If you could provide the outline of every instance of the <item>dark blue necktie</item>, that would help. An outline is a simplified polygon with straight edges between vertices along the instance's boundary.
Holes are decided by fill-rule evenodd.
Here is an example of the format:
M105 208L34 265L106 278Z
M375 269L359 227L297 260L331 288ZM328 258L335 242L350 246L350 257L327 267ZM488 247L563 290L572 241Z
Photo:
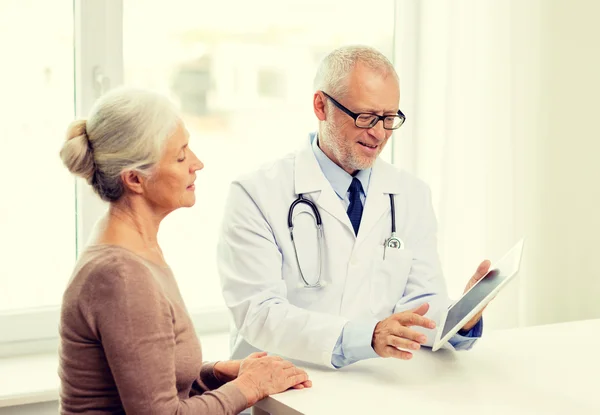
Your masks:
M353 227L356 235L358 234L360 223L363 211L362 203L360 199L362 188L361 182L357 178L353 178L348 190L349 194L349 200L350 202L347 211L349 217Z

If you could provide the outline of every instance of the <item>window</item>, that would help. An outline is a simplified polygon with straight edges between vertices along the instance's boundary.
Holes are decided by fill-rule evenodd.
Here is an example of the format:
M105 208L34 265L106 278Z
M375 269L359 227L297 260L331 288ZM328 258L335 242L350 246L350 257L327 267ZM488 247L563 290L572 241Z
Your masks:
M229 183L237 176L300 147L317 124L312 109L312 82L318 63L332 48L349 43L370 44L393 59L397 7L394 0L375 0L369 5L378 15L372 23L365 22L363 1L269 0L204 3L193 0L154 1L142 0L5 0L0 3L0 92L0 183L4 200L0 205L0 250L3 259L0 280L0 356L3 342L56 338L56 326L62 294L78 254L89 237L94 223L106 208L84 183L76 182L61 163L58 154L68 122L87 113L98 96L109 88L124 84L152 89L167 95L179 105L192 138L190 144L206 166L197 179L197 204L193 208L177 211L164 221L159 238L196 325L202 329L221 330L228 324L216 268L216 246Z
M0 185L3 200L0 204L0 250L2 261L0 276L0 313L8 311L58 305L76 259L75 214L75 182L61 162L58 153L63 141L67 125L74 118L73 0L37 1L5 0L0 3L0 114Z
M197 203L193 208L175 212L165 219L161 229L160 242L177 278L184 298L190 310L224 306L216 266L216 247L229 183L239 175L298 148L316 126L312 105L312 84L318 63L333 48L349 43L366 43L378 48L392 58L394 27L394 1L378 0L370 5L378 12L377 23L365 26L363 3L349 1L265 0L242 2L216 2L209 5L193 0L174 0L168 3L143 0L125 0L123 18L124 80L125 84L154 88L168 95L180 105L191 137L191 146L205 165L196 182Z
M269 69L262 69L258 71L258 78L257 83L258 95L263 97L280 98L280 99L285 97L285 75L280 71Z

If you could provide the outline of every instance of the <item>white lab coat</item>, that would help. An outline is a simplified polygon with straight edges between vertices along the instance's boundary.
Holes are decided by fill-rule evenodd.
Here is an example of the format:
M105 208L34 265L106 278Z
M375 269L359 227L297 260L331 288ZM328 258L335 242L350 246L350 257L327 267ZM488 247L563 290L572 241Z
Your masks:
M255 351L262 350L295 359L331 367L332 352L345 324L352 319L370 318L383 319L394 313L411 309L425 302L431 304L427 316L439 322L440 310L448 307L449 303L437 253L436 224L428 186L408 173L380 159L373 166L359 232L356 237L343 204L323 174L309 144L304 148L232 183L228 199L218 251L218 264L225 301L231 311L235 326L232 332L232 358L242 358ZM288 208L300 193L315 202L322 217L324 233L324 259L323 278L329 285L319 289L301 288L299 270L287 224ZM390 193L395 195L397 236L406 244L403 250L388 250L384 261L384 241L391 235ZM427 336L430 347L435 338L435 330L418 329ZM302 226L314 229L314 224L303 221ZM306 250L315 249L315 240Z

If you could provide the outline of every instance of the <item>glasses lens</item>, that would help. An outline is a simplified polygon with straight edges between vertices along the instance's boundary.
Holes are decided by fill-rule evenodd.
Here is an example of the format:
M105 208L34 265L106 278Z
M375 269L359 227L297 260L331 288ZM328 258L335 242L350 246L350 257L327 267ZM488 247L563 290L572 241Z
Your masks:
M396 129L400 127L403 123L405 119L399 116L389 116L384 119L384 128L389 129Z
M356 119L356 126L360 128L371 128L377 123L378 119L376 116L369 114L360 114Z

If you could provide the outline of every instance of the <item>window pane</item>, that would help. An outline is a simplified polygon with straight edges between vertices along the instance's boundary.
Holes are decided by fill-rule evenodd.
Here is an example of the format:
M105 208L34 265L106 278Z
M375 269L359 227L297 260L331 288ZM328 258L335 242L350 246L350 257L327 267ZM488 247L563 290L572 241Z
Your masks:
M393 50L394 0L376 0L369 3L369 10L377 12L376 20L370 22L364 18L364 2L300 0L289 1L271 0L202 3L195 0L175 0L168 3L144 0L124 0L124 51L126 84L151 88L166 94L179 103L192 138L191 145L206 167L199 173L196 183L197 204L192 208L175 212L164 221L159 238L166 257L174 271L189 309L223 305L216 265L216 244L229 183L241 173L298 148L317 125L312 109L312 84L317 65L321 58L335 47L350 43L360 43L375 46L390 58Z
M0 250L2 262L0 269L0 312L7 310L59 304L66 283L71 273L75 258L75 208L74 181L62 164L58 155L66 127L74 117L73 64L73 0L2 0L0 4L0 49L2 56L0 71L0 187L3 196L0 205Z

